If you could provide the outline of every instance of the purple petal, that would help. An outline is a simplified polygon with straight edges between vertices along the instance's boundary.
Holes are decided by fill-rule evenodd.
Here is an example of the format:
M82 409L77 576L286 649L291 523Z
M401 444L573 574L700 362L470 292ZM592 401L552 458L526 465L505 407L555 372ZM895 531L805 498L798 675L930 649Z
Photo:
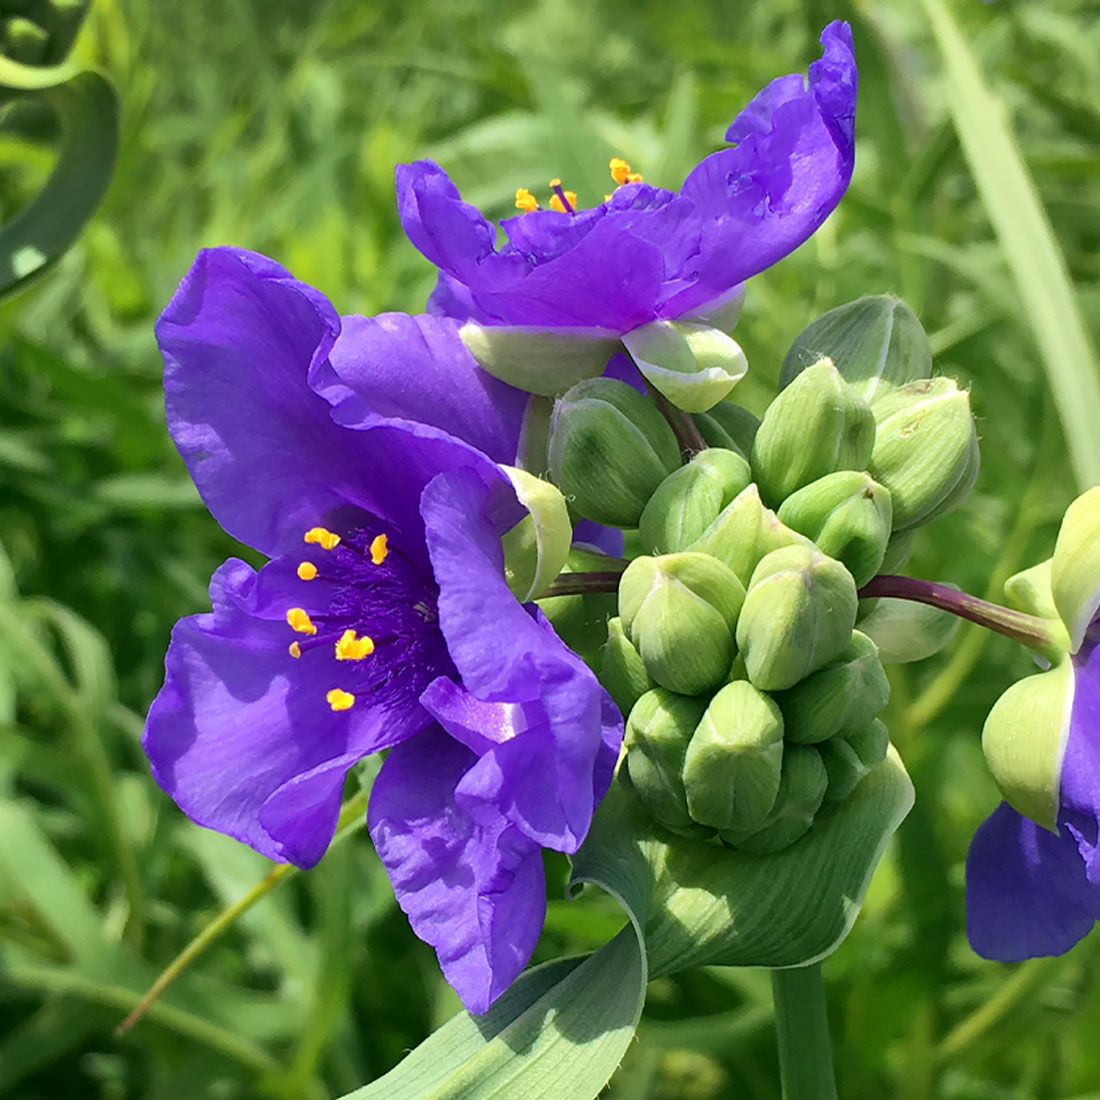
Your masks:
M545 917L545 884L539 847L502 819L474 822L454 800L455 788L477 757L434 726L390 752L373 788L368 815L369 828L377 851L391 879L396 897L417 935L435 949L444 974L470 1012L483 1013L508 986L529 960Z
M307 866L316 862L327 847L336 823L345 771L359 758L416 733L429 719L413 695L401 705L384 708L360 707L333 713L325 699L326 691L340 684L338 663L315 652L297 661L288 654L289 631L282 616L293 603L290 591L280 600L277 592L287 587L285 564L275 563L257 574L243 562L231 559L218 570L211 582L212 613L185 618L176 625L166 660L166 682L151 706L143 740L156 780L194 821L245 842L271 858Z
M622 530L605 526L581 517L574 526L573 535L573 545L585 549L592 549L612 557L620 557L624 552L624 536Z
M434 426L476 447L498 462L511 463L515 460L520 424L528 395L483 372L458 336L458 323L444 318L388 313L374 317L352 316L342 317L342 328L329 357L331 367L321 369L313 385L336 407L336 422L352 428L364 427L386 418L401 418Z
M427 312L435 316L452 318L461 322L472 320L485 323L494 320L485 315L477 306L468 287L442 270L438 275L436 285L430 295L427 304Z
M1063 954L1087 933L1100 913L1100 893L1087 881L1084 864L1071 834L1054 835L1026 818L1003 802L978 829L969 849L966 871L967 934L974 951L984 957L1009 962L1037 956Z
M325 298L266 258L244 250L219 248L202 251L157 323L156 333L165 361L166 406L170 431L207 506L228 533L271 556L301 540L302 533L328 512L348 502L366 504L357 436L332 424L327 404L310 390L307 376L327 355L339 330L339 319Z
M1100 625L1094 623L1086 633L1082 646L1072 658L1074 669L1074 691L1069 730L1061 775L1059 823L1074 837L1091 883L1100 889L1100 757Z

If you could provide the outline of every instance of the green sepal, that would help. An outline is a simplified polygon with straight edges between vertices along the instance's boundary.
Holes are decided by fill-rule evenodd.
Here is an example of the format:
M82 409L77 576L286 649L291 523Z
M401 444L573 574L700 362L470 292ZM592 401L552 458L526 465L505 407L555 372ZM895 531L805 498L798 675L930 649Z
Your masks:
M985 722L982 735L982 748L991 772L1005 798L1017 811L1048 830L1055 831L1059 802L1061 769L1068 734L1074 694L1074 670L1072 661L1066 659L1045 672L1027 677L1008 688L996 702Z
M502 536L505 577L511 591L522 604L535 599L553 582L565 565L569 555L572 537L572 526L565 500L559 489L551 483L518 468L501 466L510 480L521 504L528 510L528 514Z
M882 664L903 664L925 659L940 651L954 637L962 620L949 612L924 604L902 599L882 597L871 601L860 602L873 604L868 611L859 618L858 629L876 643Z
M647 382L674 405L690 413L704 412L725 398L747 371L748 365L743 351L736 341L720 329L693 322L656 320L635 328L622 337L622 341Z
M889 736L887 727L877 719L863 727L830 739L817 747L829 778L824 798L828 802L840 802L850 797L853 792L885 757L889 747Z
M626 635L620 617L616 616L607 623L607 640L603 649L603 655L599 678L625 718L629 715L633 706L641 696L656 686L646 670L641 657Z
M1044 618L1057 619L1058 615L1052 592L1052 569L1053 559L1049 558L1038 564L1015 574L1005 582L1004 591L1007 604L1015 609Z
M1100 609L1100 487L1093 487L1077 498L1067 509L1060 528L1052 561L1051 582L1053 602L1070 636L1071 652L1078 652L1086 631Z

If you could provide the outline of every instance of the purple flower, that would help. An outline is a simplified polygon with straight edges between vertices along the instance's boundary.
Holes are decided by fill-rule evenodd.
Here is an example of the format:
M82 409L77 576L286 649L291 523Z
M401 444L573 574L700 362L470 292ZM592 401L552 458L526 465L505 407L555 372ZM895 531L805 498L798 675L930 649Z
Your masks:
M558 209L534 210L501 222L508 243L497 249L495 227L474 207L466 203L442 168L428 159L397 167L398 210L409 239L442 272L430 308L436 313L496 325L585 329L578 337L618 336L652 320L703 317L737 294L743 281L790 253L816 230L840 199L850 180L854 158L854 118L857 82L850 27L835 21L822 32L823 57L810 66L808 87L799 73L777 78L756 95L732 123L725 137L737 145L710 155L694 168L677 193L638 181L622 183L606 201L584 210L558 200Z
M234 558L219 567L211 583L212 612L182 619L173 630L163 687L151 707L143 742L157 780L195 822L238 838L273 859L308 866L320 859L333 834L347 770L368 753L390 749L372 792L367 820L374 843L416 933L436 949L444 973L472 1012L485 1010L527 963L546 911L541 848L576 851L610 779L622 732L619 714L588 668L561 642L536 608L518 604L504 581L500 538L524 513L496 460L512 459L524 397L480 371L445 318L390 316L341 320L323 296L262 256L230 248L202 252L159 321L170 431L206 504L225 530L272 559L258 571Z

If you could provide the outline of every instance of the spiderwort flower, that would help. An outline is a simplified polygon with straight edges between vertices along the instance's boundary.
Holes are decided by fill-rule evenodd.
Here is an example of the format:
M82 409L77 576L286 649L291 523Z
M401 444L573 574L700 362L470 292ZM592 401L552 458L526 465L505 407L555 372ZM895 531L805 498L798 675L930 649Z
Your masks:
M271 559L258 571L233 558L219 568L211 583L212 612L182 619L173 630L163 687L151 707L143 741L156 779L194 821L243 841L273 859L308 866L319 860L334 832L346 771L368 753L390 749L372 792L367 820L377 850L416 933L435 948L446 976L471 1011L483 1012L526 964L541 928L545 906L541 847L575 852L608 785L622 730L616 709L585 665L562 644L537 609L517 603L504 579L500 536L524 515L506 476L493 459L513 455L522 397L478 371L448 323L435 318L340 319L324 297L264 257L232 248L202 252L156 326L164 357L169 428L201 494L221 526Z
M725 138L736 145L703 158L676 193L647 183L616 158L610 165L617 188L596 206L584 208L554 180L551 209L542 209L524 188L516 196L523 213L500 223L508 241L497 249L495 228L476 208L464 202L443 168L428 159L397 167L399 215L411 242L441 270L430 310L487 325L567 330L579 340L612 340L657 319L710 319L739 295L742 283L792 251L812 234L836 205L850 180L854 159L854 117L857 82L850 27L834 21L822 33L823 56L810 66L808 87L800 73L777 78L757 94L730 125Z
M1044 566L1050 584L1035 610L1058 616L1068 636L1068 656L1048 672L1027 678L1010 688L994 707L983 736L983 747L1007 798L979 828L970 847L967 862L967 930L976 953L1005 962L1066 952L1100 920L1100 487L1081 496L1067 511L1052 561Z

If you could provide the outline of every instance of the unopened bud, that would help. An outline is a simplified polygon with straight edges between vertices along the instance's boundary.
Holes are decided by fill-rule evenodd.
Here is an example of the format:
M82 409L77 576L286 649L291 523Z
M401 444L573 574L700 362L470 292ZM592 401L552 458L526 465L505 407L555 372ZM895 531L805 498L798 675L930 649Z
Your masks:
M649 675L661 686L688 696L714 689L728 677L735 653L734 630L744 599L744 588L733 572L716 560L700 553L680 553L655 557L637 557L624 572L619 587L619 609L625 633L639 653Z
M757 417L747 409L729 400L720 402L705 413L696 414L693 418L702 436L710 447L734 450L747 460L750 458L754 439L760 423Z
M855 389L847 384L831 360L824 359L801 373L780 393L767 410L755 438L751 457L753 471L764 501L774 507L795 491L829 473L839 470L866 470L875 442L875 421L870 408Z
M865 585L879 570L891 532L892 510L889 492L864 472L839 471L820 478L789 496L779 508L778 519L812 540L821 551L841 562L849 570L858 586Z
M831 358L846 381L854 387L868 403L872 403L893 388L932 375L932 358L928 339L916 315L905 302L891 295L872 295L847 303L825 313L800 333L784 360L780 374L780 386L787 386L797 374L824 356Z
M623 343L648 383L673 404L688 412L703 412L722 400L747 371L747 361L741 347L725 332L697 322L656 320L633 329L622 337Z
M556 403L550 428L549 461L553 477L579 514L607 526L636 527L645 505L664 478L681 465L680 449L672 430L651 401L626 384L612 379L594 378L575 385Z
M602 655L600 681L607 690L623 715L628 715L639 698L656 686L646 670L640 655L626 636L622 626L621 618L616 616L607 623L608 634Z
M630 712L625 734L626 758L622 769L632 789L652 817L667 828L688 833L701 831L693 823L689 813L683 775L685 757L689 742L706 708L706 700L682 696L657 687L641 696Z
M886 726L879 719L860 729L833 738L817 747L828 774L828 785L824 800L833 803L840 802L847 798L872 769L884 760L889 744L889 734Z
M774 695L784 717L785 735L789 741L810 744L827 740L843 730L860 728L868 724L882 711L889 699L889 685L875 643L858 629L837 660L802 680L793 687Z
M867 468L873 477L889 490L893 507L893 524L896 532L926 523L956 508L969 493L977 477L980 460L977 438L968 393L958 389L952 378L938 377L902 386L875 404L874 413L878 424L873 453Z
M819 753L812 747L788 743L784 745L779 789L774 805L760 828L753 832L725 830L719 834L724 843L750 853L762 855L775 853L789 847L808 832L823 801L828 784L827 771Z
M742 456L734 452L717 448L708 448L697 455L685 466L674 472L662 482L645 507L639 522L639 535L641 546L646 552L658 554L685 550L701 536L722 511L752 481L748 464Z
M773 807L779 790L784 751L782 718L778 708L768 696L745 681L736 681L723 687L711 700L689 743L684 761L683 777L689 811L694 820L717 829L751 830L759 827Z
M850 640L858 604L854 579L840 563L815 550L793 545L767 554L755 568L737 625L736 638L751 683L764 690L775 691L789 688L838 657Z

